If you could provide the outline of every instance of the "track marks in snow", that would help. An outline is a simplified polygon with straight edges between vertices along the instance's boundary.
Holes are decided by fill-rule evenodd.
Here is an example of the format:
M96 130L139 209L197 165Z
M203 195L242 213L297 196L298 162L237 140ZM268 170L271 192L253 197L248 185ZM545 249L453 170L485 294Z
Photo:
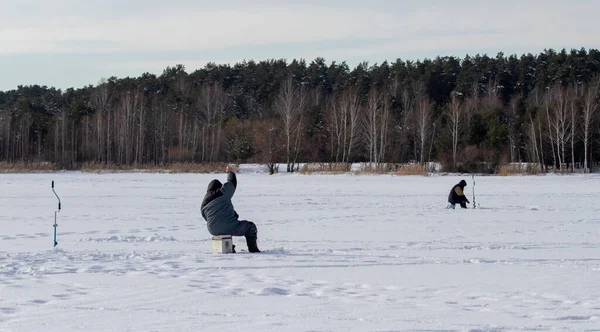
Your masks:
M308 280L289 277L278 279L253 274L245 278L239 282L231 279L231 273L227 273L222 275L210 275L203 279L195 279L189 280L188 285L193 291L227 297L277 296L292 297L305 297L319 299L334 299L338 300L347 299L354 299L364 301L379 301L386 298L386 293L397 293L399 290L393 287L389 288L374 288L367 284L347 283L334 283L325 281L313 280Z
M47 233L43 233L25 234L19 233L21 234L8 235L0 236L0 240L5 241L14 241L12 240L19 241L19 240L26 241L35 239L46 238L51 236L53 235L49 232Z
M590 320L595 320L598 318L595 316L561 316L563 317L558 317L557 320L577 321Z
M392 251L374 250L368 251L364 248L330 249L289 250L282 247L257 254L241 253L233 255L215 255L208 253L181 252L152 250L104 252L100 251L66 251L58 249L33 253L0 254L0 275L6 276L0 282L5 284L20 276L40 277L63 274L84 273L97 273L121 275L128 274L146 274L175 278L188 275L195 272L217 270L235 270L244 271L251 270L310 269L319 268L329 270L351 268L420 266L433 265L454 266L480 264L585 268L591 267L592 271L600 267L600 259L592 258L523 258L489 257L477 253L500 251L519 252L523 249L509 249L505 246L490 245L487 247L507 249L481 249L481 246L467 245L458 246L457 251L469 253L468 257L461 258L459 254L448 257L434 254L438 249L427 251L429 258L421 253L414 256L406 255L415 244L406 244ZM143 242L161 241L162 237L149 238L125 237L124 241ZM441 253L448 254L448 249L439 249ZM176 242L168 238L166 242Z
M105 238L94 238L90 237L86 238L80 240L80 242L95 242L100 243L104 242L115 243L119 242L132 243L158 242L177 242L178 240L173 237L162 236L158 234L153 234L155 235L145 237L141 237L132 235L118 235L120 236L115 235Z

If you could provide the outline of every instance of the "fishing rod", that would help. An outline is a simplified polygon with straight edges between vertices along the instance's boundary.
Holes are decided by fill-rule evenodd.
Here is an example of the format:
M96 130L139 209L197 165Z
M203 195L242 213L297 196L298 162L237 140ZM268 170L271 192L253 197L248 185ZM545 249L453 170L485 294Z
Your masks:
M474 187L475 189L475 185L474 174L472 174L473 187L472 188L473 204L473 208L476 208L475 194Z
M60 212L61 208L61 202L59 197L56 193L54 189L54 181L52 181L52 190L57 198L58 200L58 211L55 211L55 221L53 226L54 228L54 246L55 248L58 244L57 239L57 225L58 227L57 220L57 212Z

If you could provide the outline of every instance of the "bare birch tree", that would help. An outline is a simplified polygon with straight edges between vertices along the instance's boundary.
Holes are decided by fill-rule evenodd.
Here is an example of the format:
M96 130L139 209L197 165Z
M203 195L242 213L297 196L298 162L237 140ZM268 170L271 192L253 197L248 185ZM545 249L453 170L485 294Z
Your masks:
M181 100L178 104L178 148L181 154L185 149L185 128L186 108L185 97L188 92L189 85L185 71L178 72L176 77L175 86L177 93L181 96Z
M565 161L566 144L568 143L569 135L569 125L570 119L568 111L568 91L564 88L557 85L551 91L551 96L553 101L551 117L551 124L553 131L554 129L557 156L559 169L563 170Z
M293 172L295 167L295 162L292 158L297 155L300 147L300 140L303 114L305 110L308 101L307 94L303 86L298 87L294 86L291 75L288 75L287 79L283 81L279 94L276 98L274 107L276 112L280 117L284 135L286 140L286 154L287 172Z
M517 150L517 138L518 132L517 127L517 123L519 120L518 107L521 96L517 95L512 97L509 103L508 108L508 131L510 158L510 162L516 162L516 155L515 150Z
M420 157L420 163L423 165L425 162L425 147L432 134L432 107L431 102L428 97L422 97L419 101L417 105L416 114L416 137L420 147L419 153Z
M391 121L391 107L389 99L385 95L382 102L380 115L379 122L380 127L379 134L379 147L378 151L379 155L376 161L380 163L386 161L386 155L388 144L388 137L389 129Z
M470 92L470 96L465 102L464 116L465 124L465 128L471 128L471 121L475 113L478 109L480 104L481 96L480 92L478 79L475 79L471 86Z
M398 131L401 136L401 142L406 142L407 144L410 140L410 135L414 130L412 121L414 110L414 96L408 86L405 86L401 92L402 110ZM409 149L410 151L410 147L404 147L408 153Z
M453 92L449 106L448 120L448 124L450 128L450 132L452 137L452 146L453 166L456 167L457 153L458 147L458 143L462 134L463 128L463 124L464 110L465 108L462 100L462 96L455 92Z
M230 105L229 97L220 85L216 84L209 84L201 86L197 102L197 106L204 123L202 131L202 140L201 161L213 162L218 157L219 153L221 138L222 124L223 118Z
M144 95L142 90L138 88L135 94L135 101L137 112L137 141L135 145L135 156L134 163L139 164L143 163L144 159L145 138L146 118L146 108Z
M544 95L537 86L528 94L528 101L531 106L536 109L540 109L535 120L532 116L530 112L529 116L530 124L532 127L530 137L534 140L530 143L534 145L533 150L537 157L539 163L540 171L544 171L544 161L543 138L543 134L541 124L541 118L543 114L541 111L544 100ZM536 122L538 128L536 132Z
M383 161L387 146L387 135L390 122L390 106L386 96L380 92L375 88L372 88L369 94L367 102L365 106L366 110L364 118L364 128L363 135L365 143L369 151L369 158L370 166L373 167L373 165L378 168Z
M550 142L553 162L553 166L555 170L558 168L557 159L557 154L555 150L555 146L552 122L553 122L552 112L553 102L553 98L552 93L549 89L544 93L543 100L543 108L545 112L545 115L547 123L547 129L548 131L547 136Z
M117 159L119 164L126 164L129 162L130 134L131 120L131 116L134 106L134 102L130 91L124 91L121 95L116 115L119 121L115 123L118 135L117 140Z
M358 137L358 127L360 123L359 114L360 116L360 96L357 88L353 87L345 90L340 94L333 98L330 106L332 117L332 127L336 142L336 162L349 162L350 160L354 145Z
M531 162L535 162L539 164L540 166L540 171L541 169L541 162L537 144L537 137L535 124L531 115L530 113L529 118L529 135L530 143L528 144L529 148L527 151L529 155L529 159Z
M168 103L164 100L160 100L157 98L155 98L154 103L157 110L154 123L155 130L155 135L158 142L156 149L157 149L156 153L159 157L155 160L160 160L160 164L164 165L168 162L169 132L169 124L172 118L172 109Z
M590 170L588 157L590 153L589 144L590 146L590 128L594 125L595 115L600 105L599 103L600 93L600 75L596 75L586 87L583 101L582 118L584 150L584 172L589 174Z
M575 170L575 148L576 128L578 116L577 118L576 114L578 113L579 109L580 94L582 90L576 85L571 89L569 102L570 110L570 130L568 135L568 139L571 144L571 171L574 172Z
M352 153L359 136L359 126L361 118L361 107L360 96L357 90L354 95L347 95L348 100L345 101L345 105L349 110L349 116L350 114L348 129L348 143L347 145L348 149L346 155L346 162L350 162L352 157Z
M108 106L109 97L108 84L103 78L95 89L92 95L92 103L96 106L97 110L94 117L95 117L96 145L96 158L98 162L107 161L109 152L107 150L109 138L105 141L104 137L110 132L104 126L104 122L108 117L108 113L109 111Z
M415 151L415 156L419 155L419 161L422 166L425 162L425 156L426 154L425 147L431 137L433 125L432 124L432 104L426 93L424 83L419 81L414 86L413 90L415 98L414 110L413 112L415 124Z

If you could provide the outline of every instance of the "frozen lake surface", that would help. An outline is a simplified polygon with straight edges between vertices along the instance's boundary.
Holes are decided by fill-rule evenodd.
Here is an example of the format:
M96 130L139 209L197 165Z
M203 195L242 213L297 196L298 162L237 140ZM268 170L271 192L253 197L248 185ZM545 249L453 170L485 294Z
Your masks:
M600 331L600 175L508 177L476 177L475 195L481 209L445 210L448 190L463 177L467 181L466 194L472 199L472 181L470 176L298 175L237 174L239 183L233 202L241 218L254 221L258 225L260 254L212 255L210 237L198 210L208 182L215 177L225 181L225 175L125 173L107 174L70 172L51 174L0 174L0 331L147 331L476 331ZM56 199L49 184L54 180L63 206L58 215L58 247L51 247ZM246 249L244 238L233 238L238 250Z

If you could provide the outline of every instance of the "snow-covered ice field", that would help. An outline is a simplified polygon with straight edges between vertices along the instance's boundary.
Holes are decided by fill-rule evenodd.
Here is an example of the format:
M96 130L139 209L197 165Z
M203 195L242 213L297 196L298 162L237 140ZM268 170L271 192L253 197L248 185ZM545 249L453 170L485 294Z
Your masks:
M226 175L170 174L95 174L70 172L53 174L0 174L0 331L144 331L534 331L600 331L600 176L476 177L475 195L481 209L445 210L448 190L461 176L401 177L386 175L275 175L238 173L239 186L233 201L240 217L257 222L261 254L212 255L210 237L198 209L208 181L216 177L224 181ZM58 247L52 248L52 232L57 201L50 187L52 179L63 204L58 216ZM233 238L238 250L246 249L244 238ZM469 199L473 188L470 176L465 176Z

